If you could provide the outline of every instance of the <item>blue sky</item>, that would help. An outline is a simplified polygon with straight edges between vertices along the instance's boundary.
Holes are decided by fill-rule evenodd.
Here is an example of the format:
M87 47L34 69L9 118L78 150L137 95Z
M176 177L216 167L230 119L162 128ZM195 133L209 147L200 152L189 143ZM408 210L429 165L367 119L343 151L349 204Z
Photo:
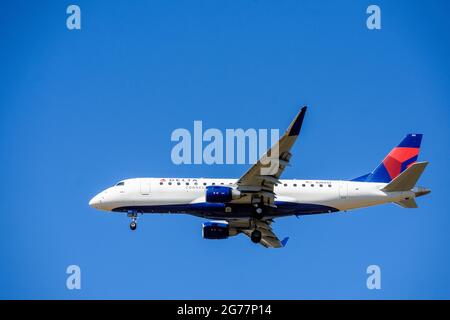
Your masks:
M0 298L134 298L165 299L264 298L307 299L450 298L449 210L448 205L449 162L450 86L449 4L446 0L415 3L408 1L251 1L75 1L81 8L82 30L69 31L65 25L67 1L3 1L0 5L0 183L2 222L0 226ZM170 161L171 133L176 128L192 128L194 120L202 120L204 128L285 128L301 104L309 105L301 137L293 149L292 167L285 171L284 178L350 179L372 170L386 154L408 132L424 133L420 158L431 162L419 184L432 188L432 194L418 200L420 209L408 210L391 205L343 213L277 220L274 228L279 235L292 237L283 250L267 250L253 244L242 235L221 242L201 239L201 219L188 216L149 215L141 219L138 232L130 233L126 217L97 211L86 205L93 194L126 177L238 177L247 169L247 165L175 165ZM375 2L382 11L382 30L371 31L366 28L366 7ZM65 268L74 263L82 269L82 290L67 290ZM366 289L366 268L373 263L382 267L382 290Z

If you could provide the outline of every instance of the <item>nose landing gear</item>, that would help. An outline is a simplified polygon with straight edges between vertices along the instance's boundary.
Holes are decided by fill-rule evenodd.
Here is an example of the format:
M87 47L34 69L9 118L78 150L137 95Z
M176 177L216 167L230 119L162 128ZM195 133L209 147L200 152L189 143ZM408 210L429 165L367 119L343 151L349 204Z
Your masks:
M137 212L128 212L127 216L131 218L132 220L129 226L132 231L136 230L137 226L137 222L138 214Z

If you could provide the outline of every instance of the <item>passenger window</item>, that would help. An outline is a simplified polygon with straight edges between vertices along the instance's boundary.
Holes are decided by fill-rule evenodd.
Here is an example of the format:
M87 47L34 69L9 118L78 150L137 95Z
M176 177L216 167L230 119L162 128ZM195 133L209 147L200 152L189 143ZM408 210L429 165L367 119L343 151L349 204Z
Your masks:
M168 185L172 185L172 182L169 182Z
M328 187L331 187L333 185L329 184Z
M160 182L160 185L163 185L163 182Z
M311 187L314 187L314 184L311 184Z
M323 187L322 183L321 185L320 183L320 187Z
M206 186L206 182L204 182L203 185Z
M180 185L180 182L177 182L177 185Z
M287 185L289 184L284 184L285 187L289 186Z
M189 182L186 182L186 185L189 185Z
M302 183L302 187L305 187L307 185L303 184Z
M297 187L297 184L293 184L294 187Z

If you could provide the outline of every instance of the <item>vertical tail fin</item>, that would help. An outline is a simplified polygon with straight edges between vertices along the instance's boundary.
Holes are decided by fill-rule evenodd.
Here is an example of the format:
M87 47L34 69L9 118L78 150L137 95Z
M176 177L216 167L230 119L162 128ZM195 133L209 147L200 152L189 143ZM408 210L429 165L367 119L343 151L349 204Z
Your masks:
M360 177L353 179L353 181L380 182L388 183L394 179L410 166L416 162L419 154L422 137L422 134L408 134L400 143L397 147L393 148L381 163L370 173Z

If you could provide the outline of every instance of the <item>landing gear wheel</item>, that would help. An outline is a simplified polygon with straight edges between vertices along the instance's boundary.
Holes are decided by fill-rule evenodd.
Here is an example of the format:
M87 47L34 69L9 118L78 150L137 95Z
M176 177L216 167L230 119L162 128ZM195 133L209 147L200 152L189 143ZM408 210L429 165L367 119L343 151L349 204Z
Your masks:
M260 231L258 230L254 230L251 234L251 241L254 243L259 243L261 241L262 235Z
M128 211L127 217L131 218L130 228L132 231L136 230L137 226L138 212L134 211Z

